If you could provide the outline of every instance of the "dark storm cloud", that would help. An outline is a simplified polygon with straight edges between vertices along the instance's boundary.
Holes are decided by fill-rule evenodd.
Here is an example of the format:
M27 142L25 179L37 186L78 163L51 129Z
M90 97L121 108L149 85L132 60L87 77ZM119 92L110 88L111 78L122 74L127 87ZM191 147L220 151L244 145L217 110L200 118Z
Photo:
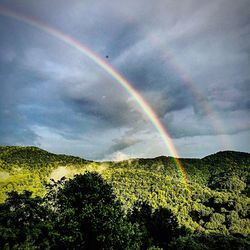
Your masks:
M195 0L183 1L86 1L29 1L0 0L0 4L44 22L78 39L104 58L124 75L151 105L167 128L172 138L189 138L193 143L199 135L202 144L206 143L207 137L202 141L203 136L214 136L226 134L232 137L240 148L239 141L233 135L244 132L249 136L249 98L250 6L247 0L234 1L230 0L199 1ZM130 149L138 150L140 144L156 136L150 123L136 103L118 83L83 55L47 34L12 19L0 16L0 70L1 98L0 128L1 134L0 144L35 144L48 145L48 139L53 133L58 135L58 140L66 140L72 148L72 153L79 152L73 145L79 145L79 138L86 140L85 152L89 157L100 158L113 153ZM147 131L151 136L142 138L142 131ZM95 147L89 146L94 141L99 145ZM218 119L222 129L216 125ZM197 154L204 154L201 148ZM154 146L157 152L158 142Z
M22 76L22 70L17 69L15 62L10 63L0 63L0 77L1 87L0 110L0 131L1 129L0 143L5 145L18 144L33 144L37 137L35 133L31 130L27 124L27 119L26 115L19 111L19 104L24 104L26 101L26 90L30 84L31 81L37 80L37 75L30 76L29 78ZM21 81L22 83L22 88L19 87ZM11 72L7 74L6 72Z
M90 100L84 97L79 100L71 100L67 103L71 106L72 110L74 110L80 112L84 115L87 114L98 118L102 124L103 129L106 126L110 126L114 128L123 126L127 124L129 121L127 116L126 118L126 113L129 112L127 107L126 104L118 102L116 104L114 100L110 102L109 100L105 100L106 98L105 96L98 100ZM138 114L134 114L136 115L134 116L138 118ZM130 112L131 114L132 116L132 112Z
M250 102L249 98L250 94L250 79L248 79L241 82L238 82L236 85L229 89L227 88L218 86L213 89L210 97L215 103L216 106L221 110L226 112L227 111L234 111L241 110L250 111Z
M118 151L121 151L138 143L142 141L140 140L132 137L124 136L122 138L116 139L113 140L113 144L108 150L106 153L109 154L111 154Z

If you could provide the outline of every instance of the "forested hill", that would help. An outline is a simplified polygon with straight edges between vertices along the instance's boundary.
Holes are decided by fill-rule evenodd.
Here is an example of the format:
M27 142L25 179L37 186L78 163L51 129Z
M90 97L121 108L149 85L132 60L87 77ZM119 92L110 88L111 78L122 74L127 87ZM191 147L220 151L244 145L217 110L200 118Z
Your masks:
M192 159L184 158L180 160L189 176L191 182L194 182L212 187L213 188L223 188L223 183L219 183L220 180L225 179L229 180L233 176L249 184L250 178L249 172L250 168L250 154L241 152L229 151L218 152L218 153L207 156L201 159ZM169 176L176 177L176 178L180 177L174 158L170 157L161 156L156 158L146 159L132 159L119 162L109 162L110 166L115 168L119 167L135 169L135 168L153 171Z
M186 158L180 159L188 175L191 182L195 182L204 185L217 189L229 188L225 182L229 182L233 178L237 178L247 184L250 182L250 154L241 152L229 151L223 151L205 157L201 159L190 159ZM49 172L51 171L59 166L73 166L82 167L83 165L95 163L78 157L51 153L37 147L5 146L0 146L0 169L8 171L17 168L22 168L32 170L38 170L42 172ZM155 172L159 174L176 178L180 178L180 174L173 157L160 156L155 158L145 158L133 159L116 162L95 162L96 166L103 166L113 169L113 168L138 169Z
M37 169L41 170L44 168L55 166L62 164L82 164L90 162L79 157L70 156L61 154L54 154L46 151L37 147L31 146L24 147L20 146L0 146L0 167L3 169L9 170L14 167L22 167L30 169Z
M230 151L219 152L200 159L180 159L187 172L190 181L187 185L181 177L173 157L162 156L151 159L134 159L118 162L107 161L103 162L95 162L71 156L53 154L35 147L1 146L0 151L0 208L6 199L10 191L21 193L26 190L32 192L32 197L38 196L47 198L49 185L63 181L62 176L72 180L75 175L90 172L96 172L111 186L116 198L120 202L125 213L129 213L135 209L142 209L145 203L154 210L162 208L170 210L176 218L179 225L196 234L215 234L236 236L245 237L250 236L250 194L249 190L250 178L250 154ZM199 240L204 239L197 236Z
M229 179L233 176L236 176L243 181L249 184L250 157L249 153L230 151L223 151L205 157L201 159L187 159L189 158L180 159L189 177L191 182L194 182L209 186L213 188L218 188L223 185L218 181ZM37 170L46 172L52 170L58 166L65 166L74 165L76 166L83 165L93 162L77 157L59 154L54 154L41 149L37 147L5 146L0 146L0 169L9 170L16 167ZM97 165L104 164L111 168L141 169L155 172L169 176L179 178L180 174L177 168L173 157L160 156L155 158L147 158L133 159L117 162L112 162L96 163Z

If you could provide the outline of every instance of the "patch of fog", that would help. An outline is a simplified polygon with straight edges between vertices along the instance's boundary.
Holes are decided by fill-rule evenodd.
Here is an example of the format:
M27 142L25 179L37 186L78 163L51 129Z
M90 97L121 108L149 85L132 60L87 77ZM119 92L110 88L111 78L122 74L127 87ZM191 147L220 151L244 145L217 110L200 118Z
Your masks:
M107 165L105 163L101 164L95 163L91 163L87 165L86 165L84 170L86 171L95 172L101 173L105 171L107 169Z
M71 167L63 166L59 166L59 167L53 170L50 176L50 179L59 180L63 177L71 178L69 177L71 177L75 174Z
M97 172L101 174L103 172L107 169L107 166L103 164L99 164L92 163L85 165L81 168L78 167L78 168L71 166L60 166L53 170L49 177L50 179L54 179L55 181L59 180L63 177L69 178L73 178L74 175L79 174L83 174L88 171L91 172Z
M0 171L0 180L4 180L9 178L10 174L8 172Z

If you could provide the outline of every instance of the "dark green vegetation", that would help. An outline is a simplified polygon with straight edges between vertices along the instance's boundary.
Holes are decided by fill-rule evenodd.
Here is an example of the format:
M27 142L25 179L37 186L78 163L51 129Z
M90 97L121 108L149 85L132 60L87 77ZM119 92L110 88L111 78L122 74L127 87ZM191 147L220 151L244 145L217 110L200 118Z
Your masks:
M141 244L142 237L136 224L132 224L124 214L118 200L117 202L110 186L104 182L98 174L90 173L83 175L76 175L74 179L66 182L62 180L49 186L47 195L43 198L31 198L31 193L27 191L22 194L11 192L5 202L0 205L0 249L8 248L35 249L38 247L42 249L138 249Z
M52 154L34 147L0 147L0 198L2 202L7 198L6 192L15 191L20 193L26 189L34 193L26 192L22 194L11 193L8 199L1 206L1 230L0 234L4 236L4 240L23 247L44 244L41 248L48 246L57 248L60 240L61 248L83 248L88 249L94 246L100 249L145 249L156 246L166 249L248 249L249 245L247 240L250 232L249 203L249 178L250 154L228 151L219 153L200 159L182 159L190 180L188 185L180 178L180 174L174 163L174 159L170 157L160 157L153 159L136 159L120 162L111 162L97 163L70 156ZM19 218L24 221L27 217L24 211L31 209L35 221L28 222L26 229L16 227L16 232L6 226L11 224L11 218ZM94 171L100 173L105 182L99 176L89 174L76 177L73 181L49 182L50 178L59 179L63 176L71 177L75 174L82 174L88 171ZM105 186L104 191L99 187L92 189L88 187L91 191L88 195L84 194L86 178L94 178L88 181L94 185ZM86 218L87 224L80 224L81 218ZM13 210L13 201L17 207ZM9 237L7 232L14 232ZM29 203L20 205L24 201ZM111 198L106 199L105 194ZM50 183L50 188L45 186Z
M78 157L69 156L65 155L59 155L50 153L44 150L40 149L36 147L29 147L7 146L0 146L0 166L2 170L6 170L10 171L16 168L24 168L33 171L45 172L45 173L61 164L65 165L70 164L82 164L90 162Z
M154 210L146 203L141 204L137 203L129 213L125 214L121 204L116 198L111 186L105 182L99 174L90 172L83 175L77 175L71 180L62 179L57 182L53 182L47 186L47 193L43 198L39 197L31 198L31 192L25 191L20 194L14 191L9 193L7 198L4 203L0 204L0 249L7 249L116 249L207 249L249 249L250 244L246 239L218 234L209 235L201 234L195 234L180 225L175 215L168 209L160 207Z

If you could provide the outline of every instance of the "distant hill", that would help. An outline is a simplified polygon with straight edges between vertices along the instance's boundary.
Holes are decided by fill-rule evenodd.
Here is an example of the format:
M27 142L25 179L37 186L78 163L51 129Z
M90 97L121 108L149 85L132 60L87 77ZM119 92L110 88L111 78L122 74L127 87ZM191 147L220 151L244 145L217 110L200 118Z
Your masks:
M241 152L229 151L223 151L205 157L201 159L189 158L180 159L188 175L191 182L194 182L214 188L220 188L216 185L215 180L218 182L221 179L233 175L238 177L249 185L250 183L250 154ZM33 170L37 169L42 172L46 172L51 171L58 166L80 166L92 163L94 161L89 161L78 157L61 154L53 154L37 147L7 146L0 146L0 168L3 170L10 170L16 167ZM104 165L110 168L143 169L141 170L151 171L176 178L180 178L180 174L173 157L160 156L155 158L145 158L131 159L123 161L109 161L101 163L99 162L94 163L98 166Z
M77 174L82 174L88 171L98 172L106 180L111 184L117 196L126 211L130 211L137 203L147 203L154 208L165 207L171 210L177 217L180 224L188 228L199 232L249 235L250 231L250 200L249 195L250 171L250 154L230 151L219 152L200 159L180 159L187 172L190 181L187 185L182 179L173 157L162 156L149 159L133 159L117 162L108 161L104 162L95 162L72 156L53 154L41 149L34 147L0 146L0 203L6 199L6 193L13 190L20 192L27 190L32 191L34 195L44 196L47 192L46 185L50 183L50 179L58 180L63 176L70 178Z
M214 178L232 175L237 176L241 179L250 184L250 154L246 153L231 151L223 151L205 157L201 159L186 158L180 159L189 177L191 182L195 182L212 187L215 187L214 182ZM109 162L110 166L117 168L118 167L131 168L135 168L153 171L166 175L171 176L178 178L180 175L176 167L175 162L173 157L160 156L155 158L147 159L135 159L127 160L119 162Z
M59 164L81 164L85 163L90 162L79 157L70 156L61 154L54 154L46 151L37 147L31 146L26 147L18 146L0 146L0 167L3 169L9 170L15 166L22 167L30 169L40 169L58 165Z

